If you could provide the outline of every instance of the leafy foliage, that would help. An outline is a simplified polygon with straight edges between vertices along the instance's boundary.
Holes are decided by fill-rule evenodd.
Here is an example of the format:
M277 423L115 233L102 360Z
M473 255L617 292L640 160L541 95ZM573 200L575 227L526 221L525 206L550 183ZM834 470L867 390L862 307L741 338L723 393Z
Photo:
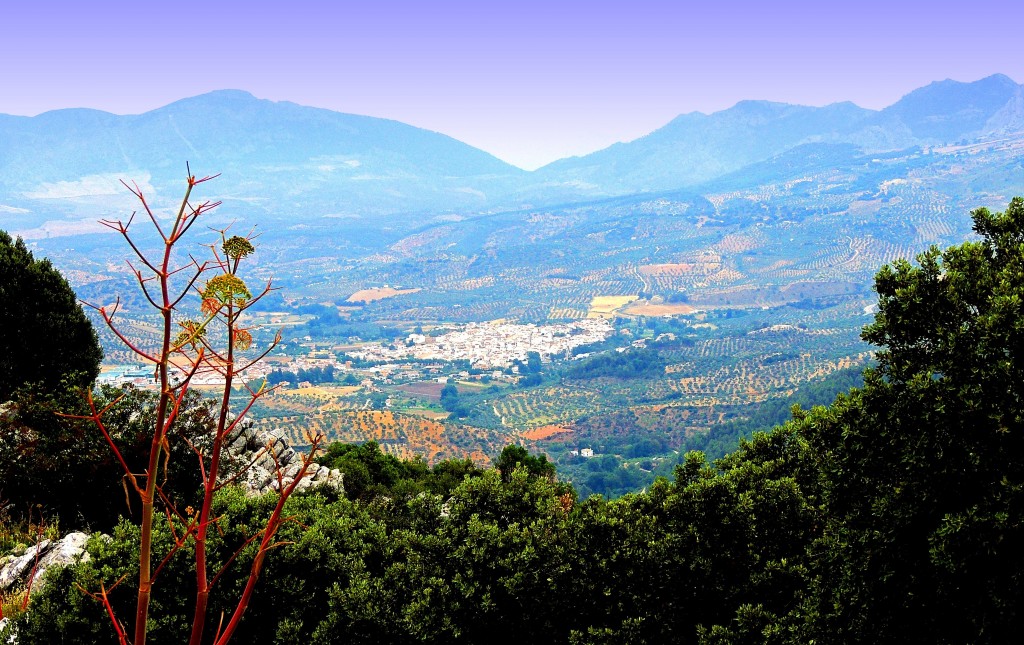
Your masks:
M440 403L443 409L451 413L451 417L456 419L468 416L469 412L468 408L461 403L459 391L454 383L447 383L440 393Z
M495 462L495 467L501 474L503 480L507 481L518 467L525 468L530 475L541 477L553 480L555 476L555 466L547 460L545 455L530 455L526 449L520 446L510 445L504 448Z
M864 331L864 338L885 348L877 354L878 367L866 373L864 388L801 421L821 477L825 529L814 548L816 568L806 606L817 636L827 634L836 641L1000 642L1022 628L1024 557L1019 549L1024 523L1024 430L1021 401L1024 394L1024 346L1021 342L1024 282L1024 202L1017 197L1002 214L979 209L972 213L980 240L920 255L917 267L902 261L878 273L879 315Z
M21 384L32 383L50 391L59 388L66 375L72 375L72 384L89 385L98 375L102 352L92 325L78 304L74 293L62 275L46 260L36 260L21 239L13 240L5 231L0 231L0 304L0 378L0 402L9 399Z
M16 517L20 517L37 504L45 516L58 521L64 529L92 528L106 530L115 524L120 516L139 512L138 505L130 506L122 485L123 471L103 437L90 422L59 415L66 414L87 414L88 407L75 387L66 387L53 393L37 392L30 388L21 388L6 412L0 413L0 492ZM155 411L155 394L127 387L124 391L105 386L94 400L98 407L114 404L107 414L108 428L112 438L131 468L144 470L149 446L145 433ZM185 499L195 492L200 467L185 442L179 440L173 446L171 459L161 467L161 475L166 478L164 489L170 499ZM190 393L183 401L176 433L201 446L214 424L210 407L195 393Z
M825 406L796 410L790 422L741 442L739 449L714 462L693 451L675 469L673 480L659 479L645 492L608 501L596 495L580 502L570 487L551 479L547 462L516 446L505 448L494 470L470 473L455 464L444 475L452 487L414 486L429 479L423 462L401 462L372 446L331 448L333 463L354 472L362 465L369 483L355 501L311 495L289 499L287 513L296 520L281 527L282 553L268 564L268 586L238 628L240 637L265 642L489 643L509 635L534 643L1011 643L1024 627L1024 557L1020 549L1024 519L1024 468L1022 303L1024 294L1024 200L1013 200L1005 213L973 212L979 241L921 255L917 265L900 262L878 273L879 315L863 336L882 347L860 386ZM109 543L93 541L91 560L65 572L41 594L38 607L14 622L32 642L93 642L109 624L74 592L72 583L115 578L134 566L135 529L122 527ZM270 502L225 489L215 503L225 531L211 538L211 557L222 560L249 534L248 525ZM154 636L173 641L189 615L172 596L160 597L162 622L153 625ZM171 589L191 584L178 554L162 575ZM229 574L223 594L241 582ZM211 599L211 612L223 606L219 596ZM240 559L252 558L252 549L242 548Z
M373 440L360 444L333 443L316 459L319 463L344 472L345 493L350 499L368 501L380 496L393 496L406 497L425 491L437 494L449 494L464 478L480 476L483 472L468 459L443 460L430 469L423 459L401 460L382 451L379 444Z
M567 378L578 379L606 377L626 379L650 377L663 374L666 362L658 353L653 351L632 349L627 351L601 355L587 359L579 365L575 365L565 373Z
M663 480L649 493L608 502L596 497L580 504L566 487L517 465L508 471L491 470L464 478L443 494L409 491L402 482L355 502L313 495L290 498L285 512L297 520L281 527L280 539L289 543L266 567L265 583L239 628L238 637L249 642L295 643L303 641L469 643L493 642L495 631L519 635L533 643L588 642L598 634L614 640L628 633L630 642L696 642L698 626L728 623L737 604L768 595L767 610L779 613L792 601L805 530L814 514L804 506L792 474L799 462L792 434L756 440L728 465L724 474L695 456L673 484ZM33 642L89 643L110 638L106 617L75 588L130 574L137 563L138 529L123 523L109 542L93 540L90 561L54 575L32 612L18 620L19 634ZM210 557L221 562L243 543L271 501L228 489L219 494L214 508L224 529L210 536ZM175 592L191 586L188 549L181 550L163 571L153 602L161 618L149 627L154 640L180 641L191 611ZM210 597L210 611L223 610L244 578L238 572L252 559L254 549L247 546ZM155 539L158 551L171 548L166 523L158 518ZM130 594L119 589L110 595L116 609L131 606Z

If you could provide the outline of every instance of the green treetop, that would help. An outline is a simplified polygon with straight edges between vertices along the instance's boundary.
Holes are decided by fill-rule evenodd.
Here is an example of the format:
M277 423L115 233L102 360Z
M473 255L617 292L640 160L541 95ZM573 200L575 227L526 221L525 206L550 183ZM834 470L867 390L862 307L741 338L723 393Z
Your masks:
M54 390L65 375L71 375L72 382L83 385L92 382L98 374L102 351L90 322L77 302L75 294L62 275L46 260L35 260L21 239L13 240L5 231L0 231L0 401L8 400L18 387L26 383L39 384L46 390Z

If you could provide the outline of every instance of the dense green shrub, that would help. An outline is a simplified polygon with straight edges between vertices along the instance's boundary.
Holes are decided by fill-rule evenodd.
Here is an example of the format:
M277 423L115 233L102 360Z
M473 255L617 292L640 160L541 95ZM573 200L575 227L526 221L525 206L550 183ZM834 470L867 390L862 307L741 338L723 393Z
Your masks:
M58 520L64 529L109 530L122 515L131 516L139 507L130 508L122 484L123 471L101 433L91 421L71 418L63 415L88 413L87 403L78 388L66 383L52 392L41 392L30 386L19 389L6 411L0 414L0 499L10 506L10 512L14 518L25 517L30 507L53 522ZM122 389L107 387L95 395L96 406L103 407L121 397L105 417L108 430L129 465L143 471L149 446L145 432L154 412L155 394L129 387ZM187 500L196 492L200 465L185 442L179 440L173 447L173 457L165 464L163 490L172 499ZM214 422L208 405L195 393L189 393L183 404L177 432L199 444L208 436Z

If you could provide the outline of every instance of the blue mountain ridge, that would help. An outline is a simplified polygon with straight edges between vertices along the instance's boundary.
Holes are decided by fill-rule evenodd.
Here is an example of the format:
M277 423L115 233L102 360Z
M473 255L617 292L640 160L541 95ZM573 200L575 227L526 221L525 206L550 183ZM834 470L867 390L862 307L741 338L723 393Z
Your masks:
M187 159L197 173L221 172L217 188L229 212L245 210L295 220L331 215L377 218L399 214L480 212L695 187L810 144L848 145L867 154L991 138L1024 131L1024 87L1004 75L995 75L973 82L939 81L913 91L880 112L846 102L817 107L748 100L720 112L682 114L649 135L580 157L562 159L530 173L445 135L389 120L260 99L240 90L224 90L184 99L143 114L122 116L89 109L64 109L29 117L0 115L0 226L5 212L26 212L39 217L95 215L117 189L114 177L146 180L159 195L177 196Z

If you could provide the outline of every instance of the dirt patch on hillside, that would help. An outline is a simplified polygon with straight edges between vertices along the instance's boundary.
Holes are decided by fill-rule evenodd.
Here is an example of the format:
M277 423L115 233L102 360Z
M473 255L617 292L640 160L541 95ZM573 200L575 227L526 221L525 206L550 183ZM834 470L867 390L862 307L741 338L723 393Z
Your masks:
M523 438L528 440L535 441L546 439L558 434L571 433L571 429L555 425L547 425L532 429L522 434Z
M395 389L414 396L422 397L439 402L441 391L446 385L435 381L422 381L420 382L398 385Z

